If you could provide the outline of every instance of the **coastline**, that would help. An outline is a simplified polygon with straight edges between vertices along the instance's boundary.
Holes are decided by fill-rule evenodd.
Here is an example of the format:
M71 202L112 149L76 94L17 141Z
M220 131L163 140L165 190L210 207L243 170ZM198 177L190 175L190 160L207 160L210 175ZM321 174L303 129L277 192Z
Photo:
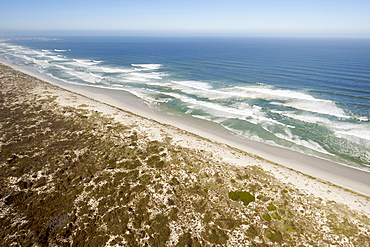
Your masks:
M136 99L134 95L126 92L124 97L113 90L86 86L75 85L60 81L51 77L11 63L0 59L0 63L54 85L69 91L118 108L143 117L184 130L209 140L217 142L248 153L277 164L320 180L326 181L333 184L366 196L370 196L370 172L350 166L348 166L290 150L231 135L225 130L217 126L208 127L210 123L202 120L186 121L179 120L174 116L169 114L161 113L150 108Z
M22 244L27 245L62 245L68 243L73 245L182 246L253 246L257 245L276 246L281 245L360 246L369 244L370 221L368 214L370 207L370 198L350 191L239 150L222 143L191 133L180 128L127 111L135 108L120 109L79 93L64 89L0 64L0 81L2 88L1 120L0 205L0 224L4 226L0 233L0 242L4 245ZM101 97L95 91L89 93Z

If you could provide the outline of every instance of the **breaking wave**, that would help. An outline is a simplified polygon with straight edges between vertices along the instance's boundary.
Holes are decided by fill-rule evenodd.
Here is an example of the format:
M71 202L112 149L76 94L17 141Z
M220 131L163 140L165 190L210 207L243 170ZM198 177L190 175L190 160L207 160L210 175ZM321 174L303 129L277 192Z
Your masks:
M214 80L199 80L185 77L179 65L174 66L157 63L130 63L126 66L117 64L111 64L109 58L96 60L92 59L73 57L72 49L43 49L37 50L4 42L0 46L0 56L5 59L11 60L21 65L31 66L40 72L70 83L127 91L135 95L150 106L163 110L169 109L207 121L211 121L219 124L234 134L255 140L334 160L338 162L357 165L370 166L370 124L367 116L359 116L347 109L338 102L325 98L321 98L316 95L304 90L279 87L257 82L253 83L234 82L230 83ZM216 65L228 68L227 64ZM187 70L193 65L187 64Z

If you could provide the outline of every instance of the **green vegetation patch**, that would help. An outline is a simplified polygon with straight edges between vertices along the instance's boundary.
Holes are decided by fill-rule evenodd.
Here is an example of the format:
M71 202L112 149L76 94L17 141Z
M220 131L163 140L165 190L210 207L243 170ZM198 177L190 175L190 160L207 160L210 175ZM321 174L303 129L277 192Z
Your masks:
M355 212L333 201L329 202L305 193L298 196L299 190L276 179L272 174L252 164L240 167L214 157L221 153L182 146L170 137L173 133L164 131L168 127L162 126L163 141L153 141L145 130L135 131L142 121L130 121L131 115L127 113L128 122L121 124L101 113L92 110L61 106L54 102L55 98L32 94L32 92L48 89L51 95L56 90L34 79L0 67L0 131L4 142L1 147L0 160L4 161L0 170L0 226L0 246L66 246L71 243L76 246L279 246L283 244L289 246L319 245L340 246L344 242L350 246L370 246L370 217ZM249 208L241 205L240 200L245 205L255 201ZM321 231L324 225L329 231Z
M274 204L270 203L267 207L268 211L276 211L276 206Z
M267 213L263 215L262 214L262 218L267 221L271 221L271 216Z
M228 195L229 198L235 201L241 200L246 207L250 202L254 202L255 201L255 197L251 194L249 192L243 191L230 191Z

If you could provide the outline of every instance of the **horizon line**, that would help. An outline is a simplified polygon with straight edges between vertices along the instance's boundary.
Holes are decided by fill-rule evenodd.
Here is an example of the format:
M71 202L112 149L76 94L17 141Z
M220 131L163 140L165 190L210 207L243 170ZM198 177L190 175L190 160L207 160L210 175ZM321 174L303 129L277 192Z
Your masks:
M259 37L304 38L370 38L370 33L289 33L263 32L233 32L221 30L217 32L213 31L188 31L184 30L180 31L173 30L168 31L158 30L140 30L136 31L128 30L0 30L0 37L8 36L127 36L136 37L140 36L155 37L223 37Z

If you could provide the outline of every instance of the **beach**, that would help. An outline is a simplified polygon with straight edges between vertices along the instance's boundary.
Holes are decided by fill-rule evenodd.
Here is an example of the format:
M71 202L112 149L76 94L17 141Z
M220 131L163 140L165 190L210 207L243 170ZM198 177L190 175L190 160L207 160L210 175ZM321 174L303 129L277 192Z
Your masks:
M100 245L179 246L187 244L198 246L251 246L255 244L266 244L272 246L295 246L302 244L349 246L365 246L370 244L370 222L368 213L370 209L370 173L365 171L289 150L235 137L202 122L179 121L176 117L156 112L128 95L121 99L111 90L72 85L8 63L1 67L2 101L2 122L3 130L1 142L1 221L6 227L1 233L1 240L5 245L23 241L33 244L96 243Z
M185 130L207 139L230 146L272 162L305 174L337 185L363 195L370 196L370 172L352 167L339 164L326 160L274 146L268 145L258 142L241 138L228 134L225 130L212 125L212 123L202 121L196 122L183 119L179 120L176 116L161 113L150 108L146 105L136 100L134 96L128 93L123 97L114 90L104 89L93 87L69 84L31 70L2 61L9 66L35 77L62 88L88 97L98 101L136 114L147 118Z
M172 126L182 124L181 129L188 128L192 132L197 131L218 136L222 133L224 141L254 140L242 148L251 148L250 153L261 151L258 155L263 156L263 151L272 146L279 147L301 153L349 166L370 171L370 148L369 95L368 42L357 40L347 42L343 40L270 39L236 38L229 39L215 38L198 39L194 38L186 39L107 37L63 37L59 39L28 39L4 40L0 42L1 58L47 76L52 81L81 90L82 94L100 94L99 99L113 101L118 106L123 103L122 108L130 106L151 118L160 117L160 122L168 121ZM257 148L261 143L268 144ZM331 53L334 47L337 53ZM295 154L289 152L288 157ZM280 154L280 148L275 153Z

